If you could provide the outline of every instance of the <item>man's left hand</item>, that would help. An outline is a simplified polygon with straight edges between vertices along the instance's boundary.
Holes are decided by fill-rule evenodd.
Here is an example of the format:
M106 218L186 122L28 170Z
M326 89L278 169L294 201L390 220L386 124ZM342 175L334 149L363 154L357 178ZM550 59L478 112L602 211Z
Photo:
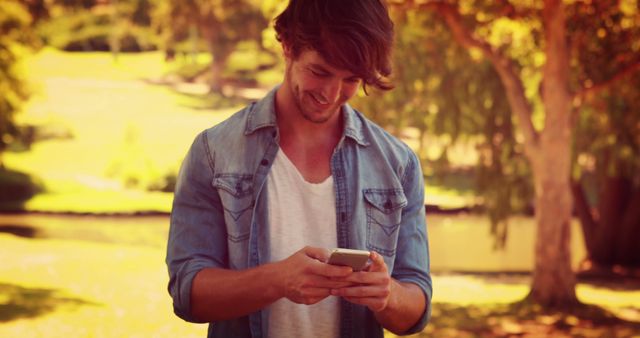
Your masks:
M365 270L359 272L355 272L346 277L339 278L338 280L355 283L353 286L330 290L332 295L342 297L349 302L366 306L375 313L384 310L387 306L392 292L393 284L393 279L389 276L387 267L382 257L377 252L371 251L370 258L372 262Z

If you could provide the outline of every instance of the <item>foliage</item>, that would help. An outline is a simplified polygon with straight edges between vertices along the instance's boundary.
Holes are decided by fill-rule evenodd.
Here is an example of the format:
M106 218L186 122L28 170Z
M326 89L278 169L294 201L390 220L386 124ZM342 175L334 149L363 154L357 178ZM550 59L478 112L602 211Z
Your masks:
M183 1L179 0L171 0L159 6L156 26L161 26L169 29L163 35L165 39L165 48L169 56L173 56L177 52L190 52L177 50L181 44L185 46L184 42L190 41L191 52L197 52L200 39L204 41L208 50L212 56L211 79L210 83L212 91L220 91L222 87L222 73L230 56L240 41L250 40L255 41L258 46L262 46L262 31L267 25L267 21L260 8L253 2L246 0L218 0L214 1L196 0Z
M0 168L0 211L5 210L3 211L11 210L9 211L22 210L23 208L23 203L35 195L44 191L44 186L39 180L35 179L24 173L12 170Z
M453 170L457 170L455 162L449 159L448 149L457 144L468 144L471 151L478 152L478 160L475 169L476 189L482 197L492 223L492 232L496 237L496 247L502 247L506 241L508 215L529 210L532 192L529 167L524 157L522 145L517 141L514 123L500 80L489 63L469 53L459 45L450 43L453 38L447 27L437 19L435 13L418 9L406 10L393 11L396 27L396 48L394 56L394 80L397 86L391 94L359 100L356 104L375 120L399 134L408 127L415 127L420 131L418 152L424 162L430 161L427 166L435 170L433 180L436 182ZM438 158L429 158L424 143L436 138L444 141Z
M21 118L21 123L36 126L36 144L28 151L4 153L7 167L27 173L42 180L48 190L31 198L23 205L27 211L97 213L133 213L141 211L170 212L172 194L163 192L171 189L172 173L176 174L179 163L198 132L223 120L247 102L224 102L222 109L212 109L210 102L186 94L191 88L163 86L140 80L154 78L160 73L169 71L174 65L165 61L162 52L122 53L117 63L113 62L111 54L102 52L73 53L46 48L24 61L28 80L39 88L43 94L29 104ZM125 187L127 182L138 182L130 188ZM207 85L194 85L206 92Z
M115 1L108 7L94 5L87 8L83 6L77 7L68 5L57 9L53 4L51 12L59 12L49 19L41 22L38 26L38 31L40 35L47 44L56 48L69 51L139 51L152 50L157 48L158 40L150 26L151 19L149 15L152 6L150 2L146 0Z
M596 269L612 269L616 264L628 267L640 266L640 257L635 239L640 235L640 213L637 209L640 197L640 80L636 73L640 66L640 10L626 2L605 2L583 3L579 2L568 7L568 24L573 48L572 79L574 86L587 88L574 104L579 111L576 121L576 133L574 139L574 153L573 176L577 211L582 223L591 265ZM598 16L598 21L584 19L590 16Z
M0 2L0 155L6 148L20 133L15 123L15 115L19 110L23 101L27 98L28 92L26 87L17 67L20 57L26 53L26 46L33 44L33 39L30 33L29 26L31 19L27 10L17 1L10 0ZM0 156L0 165L2 167L2 160Z
M436 15L429 15L425 8L442 6L438 2L416 3L409 1L392 1L396 16L397 44L395 66L396 82L402 85L388 98L375 97L366 108L374 119L399 134L409 126L420 129L421 158L430 161L428 167L435 168L436 179L453 166L448 157L448 145L468 143L479 154L476 169L477 185L492 223L497 246L503 245L507 230L506 219L515 212L532 211L533 188L530 182L531 168L524 155L524 131L528 126L510 116L516 116L506 100L505 89L490 63L481 57L487 53L512 62L510 66L522 84L524 96L530 107L530 118L535 132L541 133L549 114L543 102L542 73L546 61L544 33L541 17L542 4L527 2L488 2L468 0L457 3L463 28L471 30L477 44L465 45L466 50L452 43L453 34ZM602 178L611 176L614 172L623 173L633 187L638 187L638 118L639 86L624 76L625 68L640 64L640 14L633 2L572 2L567 4L567 38L570 42L572 91L578 93L573 103L577 119L574 164L574 178L587 177L596 170L600 187L608 185ZM426 156L421 143L444 140L445 145L439 157ZM602 87L612 87L604 93L583 97L580 91L597 91ZM427 132L440 138L424 136Z
M640 77L629 74L606 90L590 98L581 106L581 113L578 119L575 144L577 161L576 166L576 177L594 170L600 178L608 176L623 176L636 180L640 179L637 175L640 170L640 97ZM620 69L637 62L640 51L640 45L637 41L640 36L640 9L627 8L607 2L594 2L592 3L577 3L570 7L568 26L571 30L574 49L574 66L573 79L575 83L590 87L603 82L615 75ZM596 14L600 19L596 21L584 20L585 16ZM588 158L595 159L595 165Z

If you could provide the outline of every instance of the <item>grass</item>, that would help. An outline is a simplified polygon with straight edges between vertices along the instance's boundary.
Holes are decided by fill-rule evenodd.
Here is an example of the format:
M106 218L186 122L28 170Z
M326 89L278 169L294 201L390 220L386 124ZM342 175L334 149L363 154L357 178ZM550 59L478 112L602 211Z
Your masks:
M3 153L3 161L8 168L25 173L44 184L45 192L19 205L23 210L34 211L93 213L129 213L139 211L169 212L171 205L171 193L149 192L149 187L160 185L167 175L176 173L183 157L197 133L222 121L249 101L241 98L227 98L206 93L206 85L200 84L169 86L152 84L166 75L179 69L188 59L167 64L161 52L152 52L131 54L120 53L116 62L111 54L101 52L71 53L46 49L23 61L25 74L34 93L23 112L17 115L19 123L32 125L51 137L33 144L28 151ZM468 189L427 181L426 202L446 208L459 208L477 203L476 198ZM257 56L243 48L232 56L230 68L240 71L253 62L272 63L271 57L263 53ZM280 65L260 72L256 75L261 86L268 87L279 81L282 72ZM197 63L208 61L208 55L198 55Z
M3 263L0 267L0 337L206 337L206 326L186 323L173 315L170 299L165 288L168 278L164 262L165 245L168 227L166 220L149 217L103 219L89 216L60 218L33 215L29 216L3 216L0 228L0 259Z
M168 223L167 216L124 217L30 215L0 215L0 276L0 337L206 337L206 326L186 323L173 315L170 300L166 290L167 276L164 260ZM604 284L580 283L577 288L578 298L586 304L597 304L610 312L588 306L571 314L547 312L513 303L523 298L528 292L529 276L521 274L434 274L434 295L432 321L421 336L440 337L503 337L512 335L535 337L635 337L640 336L640 285L612 281ZM433 241L454 243L465 237L451 229L449 233L430 237ZM618 315L622 320L611 317L611 313Z
M159 53L121 54L116 64L109 53L63 53L47 49L25 62L27 71L34 93L24 112L18 116L21 123L61 130L73 137L49 139L35 143L29 151L3 154L6 167L29 174L43 181L47 193L25 203L25 210L91 212L105 212L141 210L169 211L171 195L144 191L148 186L160 180L169 172L176 172L183 157L197 133L220 122L242 105L238 104L223 109L193 108L187 102L191 99L169 87L150 84L142 80L160 76L169 65L165 64Z

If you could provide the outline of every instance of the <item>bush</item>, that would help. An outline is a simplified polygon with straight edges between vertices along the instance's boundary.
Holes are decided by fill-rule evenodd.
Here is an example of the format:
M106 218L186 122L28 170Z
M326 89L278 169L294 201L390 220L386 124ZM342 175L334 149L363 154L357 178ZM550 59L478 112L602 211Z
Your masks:
M53 18L41 24L38 28L38 32L45 43L59 49L69 51L110 51L113 44L119 51L128 52L136 52L157 49L157 38L150 28L136 26L123 19L114 23L114 18L109 14L96 14L89 11L80 11ZM116 37L117 41L111 41Z
M41 182L24 173L3 168L0 168L0 210L14 209L22 209L20 207L23 203L37 194L42 192L45 190Z

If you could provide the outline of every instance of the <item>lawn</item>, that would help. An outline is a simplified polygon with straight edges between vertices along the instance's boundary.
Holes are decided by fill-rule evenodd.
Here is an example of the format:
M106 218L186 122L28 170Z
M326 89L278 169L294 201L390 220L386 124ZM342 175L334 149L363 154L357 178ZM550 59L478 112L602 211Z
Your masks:
M246 103L249 99L229 99L206 94L206 86L195 84L172 84L163 76L179 65L166 63L160 53L121 54L116 63L108 53L67 53L46 49L23 63L33 91L32 98L18 117L21 123L37 126L41 139L27 151L5 153L2 158L8 168L24 172L43 183L46 191L27 201L25 210L100 214L151 211L169 212L172 195L151 188L175 173L188 147L198 132L223 120ZM164 260L167 226L166 216L131 217L59 216L31 214L24 216L0 215L0 337L205 337L206 326L184 323L173 315L166 289L167 276ZM434 271L434 297L433 321L424 333L434 337L533 336L640 337L640 286L622 281L606 281L600 284L581 282L577 288L578 298L588 304L597 304L629 322L612 319L609 314L590 308L579 310L573 315L545 313L537 309L511 305L528 294L528 274L499 274L505 270L530 271L532 262L534 232L530 220L515 219L505 253L491 252L487 220L478 216L459 215L452 217L429 217L428 221ZM427 181L427 203L446 207L460 207L475 203L475 198L467 187L435 186ZM489 274L450 274L447 269L464 270L468 265L493 272ZM574 266L585 253L577 235L572 242Z
M33 94L24 111L18 115L19 122L36 126L43 140L35 143L29 151L4 153L4 160L7 167L30 174L44 183L47 193L37 196L26 203L26 210L90 212L126 212L143 210L169 211L171 195L167 193L149 192L148 188L170 174L175 174L184 155L198 132L220 122L240 107L241 103L219 106L215 109L201 106L206 96L171 86L155 84L169 68L159 52L120 55L116 64L109 53L67 53L47 49L24 61L26 72Z
M108 220L92 217L71 218L8 216L4 215L0 224L0 259L3 263L0 267L0 337L203 337L207 334L204 326L185 323L172 314L170 299L166 291L167 275L163 260L167 232L166 219L144 218L112 219Z
M167 216L118 217L28 215L1 215L0 220L0 282L0 337L205 337L206 326L185 323L172 314L170 299L166 291L167 276L164 260L168 221ZM578 298L588 304L596 304L629 321L620 321L603 312L564 314L545 313L534 308L521 310L510 304L523 298L528 292L529 275L523 274L460 274L439 272L434 275L434 305L432 322L423 335L434 337L499 337L512 335L540 337L552 335L562 337L640 337L640 284L627 281L592 283L581 282L577 288ZM433 227L442 228L430 238L435 247L433 259L437 261L441 246L461 244L466 236L434 219ZM479 253L474 260L492 259ZM480 247L486 244L487 238L476 241Z
M214 94L207 94L207 86L203 84L173 83L173 72L185 65L178 61L166 63L161 52L120 54L116 63L110 53L67 53L47 48L23 61L24 70L33 94L21 113L16 116L21 124L36 126L39 139L28 151L10 151L2 155L7 168L27 173L45 186L46 191L27 201L23 207L28 211L39 211L93 213L130 213L142 211L169 212L172 194L154 190L177 172L180 162L197 133L222 121L251 100L242 98L230 99ZM472 193L427 182L427 203L452 208L463 207L476 202ZM255 98L279 81L267 70L263 77L268 79L250 93ZM253 59L245 53L233 57L235 67L245 67ZM204 55L199 62L207 62Z

